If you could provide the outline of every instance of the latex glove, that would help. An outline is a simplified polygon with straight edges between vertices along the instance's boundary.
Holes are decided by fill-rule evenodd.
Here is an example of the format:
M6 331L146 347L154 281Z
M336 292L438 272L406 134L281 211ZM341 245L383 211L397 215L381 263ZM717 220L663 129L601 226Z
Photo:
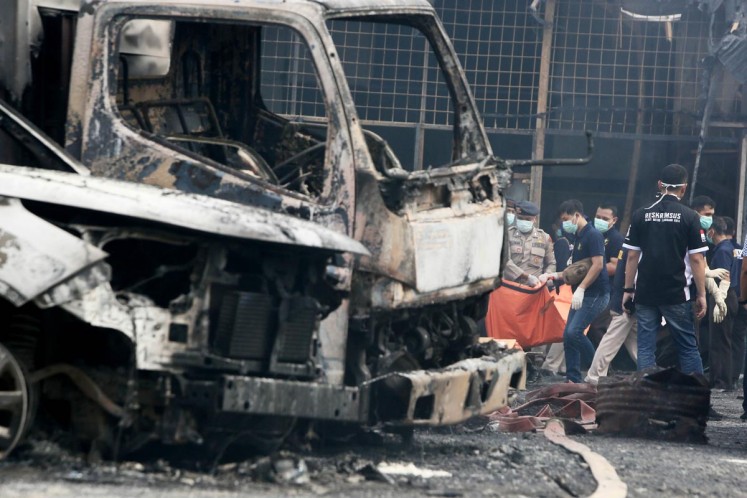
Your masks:
M713 313L713 319L714 323L721 323L724 319L727 313L727 307L724 301L720 300L721 301L716 301L714 306Z
M713 269L707 268L704 275L708 278L717 278L721 280L725 279L729 279L729 271L725 269L721 268L717 269Z
M554 272L550 272L548 273L544 273L539 276L539 282L543 284L556 279L559 278L558 273Z
M719 292L719 288L715 282L714 278L706 278L706 292L711 295L715 297Z
M728 280L722 280L719 284L718 289L720 297L725 301L730 285L730 281Z
M574 293L572 298L571 307L573 310L577 310L582 307L585 291L585 289L578 287Z
M533 275L528 275L527 278L527 285L533 287L537 286L541 283L539 278Z

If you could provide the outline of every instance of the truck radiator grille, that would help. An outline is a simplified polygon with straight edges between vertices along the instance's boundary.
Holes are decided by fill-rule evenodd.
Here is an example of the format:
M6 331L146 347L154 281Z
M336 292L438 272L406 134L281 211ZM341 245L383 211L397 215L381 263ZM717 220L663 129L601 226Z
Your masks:
M272 344L272 332L273 318L276 313L271 297L265 294L233 291L235 292L226 292L223 296L214 337L214 348L218 354L233 358L263 360L268 358Z
M280 324L275 350L277 361L281 362L300 363L306 363L310 358L313 337L317 322L318 308L317 302L310 298L292 298L287 303L288 312Z
M303 377L316 376L317 344L317 332L321 313L319 302L311 297L297 296L281 299L265 293L241 291L217 285L211 291L211 349L213 354L229 359L242 360L247 371L254 373L265 373Z

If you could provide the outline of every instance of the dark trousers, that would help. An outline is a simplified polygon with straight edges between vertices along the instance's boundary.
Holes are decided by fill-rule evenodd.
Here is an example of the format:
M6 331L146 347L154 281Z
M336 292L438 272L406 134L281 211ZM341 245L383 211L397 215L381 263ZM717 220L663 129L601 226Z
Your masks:
M700 319L696 318L694 314L694 328L699 351L704 366L709 364L709 349L710 345L709 338L708 316Z
M713 308L714 304L712 296L708 296L709 342L709 363L710 367L709 378L712 388L725 389L733 389L733 366L732 333L738 306L738 299L734 288L730 288L726 296L727 314L723 321L719 323L713 322Z
M738 306L733 328L732 337L732 356L733 360L732 369L732 380L735 387L738 382L740 373L742 373L745 367L745 356L747 353L745 349L747 338L747 311L742 306Z

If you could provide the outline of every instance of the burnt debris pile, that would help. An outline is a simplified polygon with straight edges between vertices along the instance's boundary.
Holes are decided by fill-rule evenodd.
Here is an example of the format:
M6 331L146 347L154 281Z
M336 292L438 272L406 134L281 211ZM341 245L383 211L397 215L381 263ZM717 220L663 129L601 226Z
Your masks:
M601 433L679 441L705 443L707 439L705 433L710 404L710 391L707 380L701 375L685 375L671 368L652 372L639 372L629 377L614 379L599 385L596 406L597 431Z

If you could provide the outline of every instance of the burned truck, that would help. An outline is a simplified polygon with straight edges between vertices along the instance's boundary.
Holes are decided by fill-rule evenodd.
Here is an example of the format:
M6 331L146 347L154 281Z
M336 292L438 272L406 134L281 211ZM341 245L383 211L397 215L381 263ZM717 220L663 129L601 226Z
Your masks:
M425 0L213 0L204 2L172 0L15 0L0 21L6 40L0 48L0 92L9 105L0 106L7 145L0 155L13 156L15 145L45 134L41 147L36 143L32 165L46 167L48 145L64 145L66 155L93 175L201 195L292 216L336 231L361 243L369 254L348 252L334 262L340 287L348 292L321 320L318 329L318 362L305 370L269 373L254 364L271 362L271 351L253 330L262 327L263 301L234 298L235 311L214 330L204 329L203 317L182 324L181 337L199 332L226 338L219 360L194 357L192 367L212 370L217 378L203 385L208 405L257 414L370 423L446 425L505 404L506 387L523 382L523 357L519 353L494 361L473 359L478 332L476 323L485 313L488 293L499 284L505 227L502 191L509 183L512 163L494 156L458 59L431 5ZM438 96L438 112L447 114L452 141L438 144L444 156L430 166L415 164L413 150L390 145L384 130L357 114L375 87L392 97L391 107L425 114L435 111L425 99L416 106L406 96L426 93ZM404 88L393 85L388 71L417 71ZM365 58L389 50L393 55L383 64L367 64ZM394 68L398 53L414 57L405 68ZM552 163L579 164L583 160Z
M74 441L95 454L116 458L152 442L205 445L214 452L239 441L261 450L277 447L304 420L337 420L364 427L382 422L376 403L391 410L407 408L408 399L389 400L374 385L347 386L328 382L320 324L349 298L350 278L344 255L371 256L360 243L340 233L290 215L205 196L95 176L14 111L1 104L0 136L5 147L14 144L16 164L43 164L44 168L0 164L0 455L1 460L19 443L36 420L68 429ZM431 395L428 376L454 383L458 393L475 396L466 406L474 411L504 403L509 383L521 381L524 357L519 353L480 358L479 348L472 358L436 372L407 372L383 380L384 392L407 379L421 382L419 397ZM465 417L464 401L444 399L440 407L448 422Z
M476 323L485 313L487 296L499 280L503 237L503 190L511 175L507 164L494 158L463 73L445 32L428 1L341 1L329 0L180 2L175 0L141 1L18 0L16 18L32 20L15 26L17 38L28 37L12 55L18 69L5 85L15 107L97 175L207 195L291 214L351 236L369 249L371 256L348 259L352 275L350 299L322 324L322 335L327 337L327 376L331 382L355 385L393 371L443 367L466 358L465 350L478 336ZM369 92L351 72L359 69L363 47L420 52L421 77L417 88L389 89L404 96L431 84L451 122L453 139L437 165L415 170L411 150L394 151L378 130L361 122L356 109ZM388 79L371 74L365 80L385 85ZM426 418L437 420L437 410Z

